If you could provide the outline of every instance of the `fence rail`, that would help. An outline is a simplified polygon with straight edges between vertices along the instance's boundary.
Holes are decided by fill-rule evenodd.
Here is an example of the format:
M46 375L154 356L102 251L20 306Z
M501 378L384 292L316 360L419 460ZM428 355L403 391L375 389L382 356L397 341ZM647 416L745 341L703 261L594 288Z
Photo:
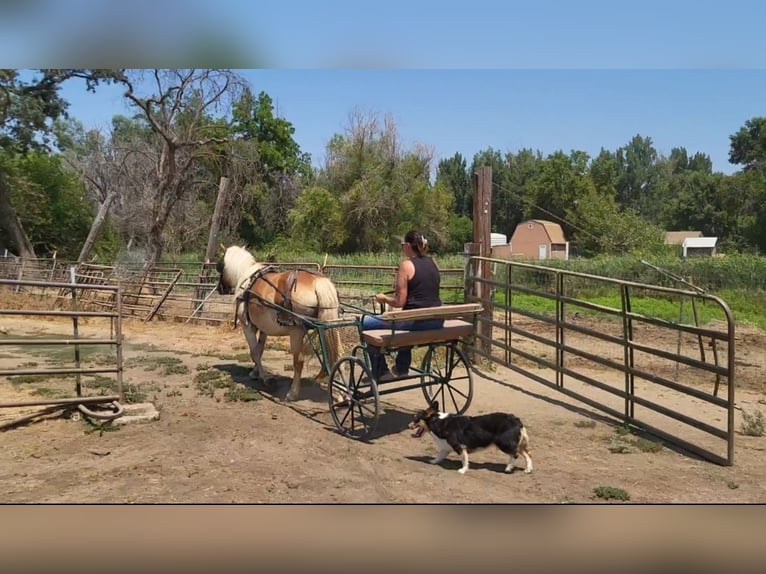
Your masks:
M695 290L684 290L584 274L519 262L471 257L466 271L467 302L481 302L489 313L480 317L473 353L602 411L629 425L645 430L702 457L726 466L734 463L735 324L729 306L718 297ZM652 314L657 304L676 309L678 320ZM699 317L703 308L712 319L703 323ZM725 454L721 454L720 442L709 438L725 440ZM726 386L726 396L719 396L720 385ZM600 293L597 304L591 294Z
M47 405L44 409L0 424L0 429L8 428L69 404L76 407L88 416L105 420L111 420L122 415L122 410L118 401L124 399L123 385L122 310L122 293L119 285L92 285L79 283L73 280L70 284L60 281L38 281L27 279L0 279L0 291L25 289L28 293L44 293L58 290L58 295L53 298L55 303L64 291L70 294L69 309L42 309L0 308L0 316L20 315L70 317L72 321L72 338L57 338L35 337L16 338L3 334L0 338L0 348L8 349L41 346L72 346L72 353L69 367L42 367L32 368L35 364L15 366L11 368L0 368L0 378L26 375L75 375L76 379L74 392L76 396L64 399L60 397L23 402L0 403L0 408L25 407ZM116 395L100 396L84 396L81 375L111 374L115 376ZM91 367L81 366L81 348L99 346L114 348L114 364ZM82 294L92 292L108 293L115 301L115 311L83 311L79 308L82 302ZM110 321L110 337L81 337L79 321L80 317L105 318ZM113 411L109 413L91 411L88 407L99 403L110 405Z
M157 320L213 324L227 323L233 320L233 296L217 294L218 273L214 262L177 265L159 265L146 272L140 265L126 264L109 265L71 262L53 259L26 259L14 257L0 257L0 278L11 280L26 278L43 278L47 281L65 281L73 274L78 283L91 286L120 285L123 297L121 314L148 321ZM324 273L333 280L343 301L365 307L376 293L393 289L396 267L389 266L341 265L321 265L315 262L268 262L279 270L304 269ZM442 274L442 299L447 303L463 302L464 269L443 269ZM81 295L82 308L97 312L115 311L114 294L94 291ZM68 298L67 285L52 290L52 286L20 286L15 291L49 296L51 310Z

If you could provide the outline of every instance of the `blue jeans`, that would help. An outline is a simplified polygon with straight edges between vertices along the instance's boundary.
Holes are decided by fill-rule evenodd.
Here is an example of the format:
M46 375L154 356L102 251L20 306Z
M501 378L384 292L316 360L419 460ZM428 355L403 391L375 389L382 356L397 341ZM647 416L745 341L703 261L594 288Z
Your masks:
M419 331L443 328L444 319L429 319L424 320L396 322L395 327L397 331L403 330L410 331ZM373 375L377 378L389 371L385 358L378 347L369 346L369 351ZM409 370L412 360L411 347L402 347L397 349L395 364L395 369L398 374L406 374ZM362 322L362 330L387 329L392 329L392 323L381 319L380 316L375 316L365 315Z

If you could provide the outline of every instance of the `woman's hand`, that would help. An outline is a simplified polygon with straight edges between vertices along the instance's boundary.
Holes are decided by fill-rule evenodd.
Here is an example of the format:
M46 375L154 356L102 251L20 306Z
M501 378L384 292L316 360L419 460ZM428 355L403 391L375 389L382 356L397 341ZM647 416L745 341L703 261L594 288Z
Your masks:
M375 299L378 303L387 304L389 299L389 297L383 293L379 293L375 295Z

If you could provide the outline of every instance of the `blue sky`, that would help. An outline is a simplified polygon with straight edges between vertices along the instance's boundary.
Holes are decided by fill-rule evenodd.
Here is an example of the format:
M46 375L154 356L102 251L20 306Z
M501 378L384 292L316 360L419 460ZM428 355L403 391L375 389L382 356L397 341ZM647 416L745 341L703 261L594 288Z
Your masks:
M710 155L715 171L731 173L739 168L728 163L729 139L749 118L766 114L766 70L459 70L359 69L271 70L239 70L256 92L263 90L273 98L280 115L294 124L295 138L303 150L310 153L316 166L323 162L326 144L333 134L345 130L351 110L391 115L407 148L419 142L433 147L436 161L459 152L470 162L474 154L489 147L505 152L529 148L548 154L557 151L583 150L595 157L602 147L613 151L629 142L635 134L651 138L659 153L668 155L673 147L685 147L690 154L699 151ZM120 89L104 86L95 94L86 93L80 80L65 84L63 94L71 103L70 114L90 127L108 127L113 114L128 113Z
M636 2L613 0L477 0L457 4L441 0L389 0L381 2L294 0L283 2L248 0L139 0L117 3L105 0L26 0L0 3L0 59L5 67L202 67L259 68L242 71L255 91L266 90L279 105L279 113L294 124L296 141L320 164L331 134L342 131L352 108L392 115L407 146L417 141L433 146L437 160L460 152L470 160L477 151L491 147L507 152L529 147L547 153L580 149L596 155L602 146L613 151L637 134L651 138L659 152L667 155L676 145L711 155L715 170L730 173L737 168L728 163L729 137L751 117L766 115L766 2L759 0L643 0ZM70 113L88 125L107 126L112 115L125 111L119 91L103 87L94 96L73 83L63 91L72 104Z

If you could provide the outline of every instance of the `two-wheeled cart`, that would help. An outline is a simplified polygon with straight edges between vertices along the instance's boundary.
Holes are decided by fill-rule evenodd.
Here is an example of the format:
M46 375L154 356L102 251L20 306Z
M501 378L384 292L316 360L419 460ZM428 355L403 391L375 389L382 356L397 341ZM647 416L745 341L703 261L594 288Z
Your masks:
M362 331L363 316L373 314L355 305L343 304L343 317L337 321L325 322L304 319L308 330L315 330L317 336L308 336L323 367L327 366L326 336L329 329L356 327L358 338L350 353L338 359L329 369L329 388L328 397L330 413L339 431L347 436L363 440L368 439L376 428L380 412L380 396L420 387L427 405L437 399L441 411L462 414L467 410L473 397L473 376L470 363L463 349L463 343L474 335L477 316L483 311L480 303L442 305L435 308L387 311L380 316L391 325L386 328ZM403 347L426 348L419 366L412 366L408 374L377 381L371 369L370 346L377 347L385 356ZM441 329L417 331L402 330L400 326L406 322L428 319L445 319Z

